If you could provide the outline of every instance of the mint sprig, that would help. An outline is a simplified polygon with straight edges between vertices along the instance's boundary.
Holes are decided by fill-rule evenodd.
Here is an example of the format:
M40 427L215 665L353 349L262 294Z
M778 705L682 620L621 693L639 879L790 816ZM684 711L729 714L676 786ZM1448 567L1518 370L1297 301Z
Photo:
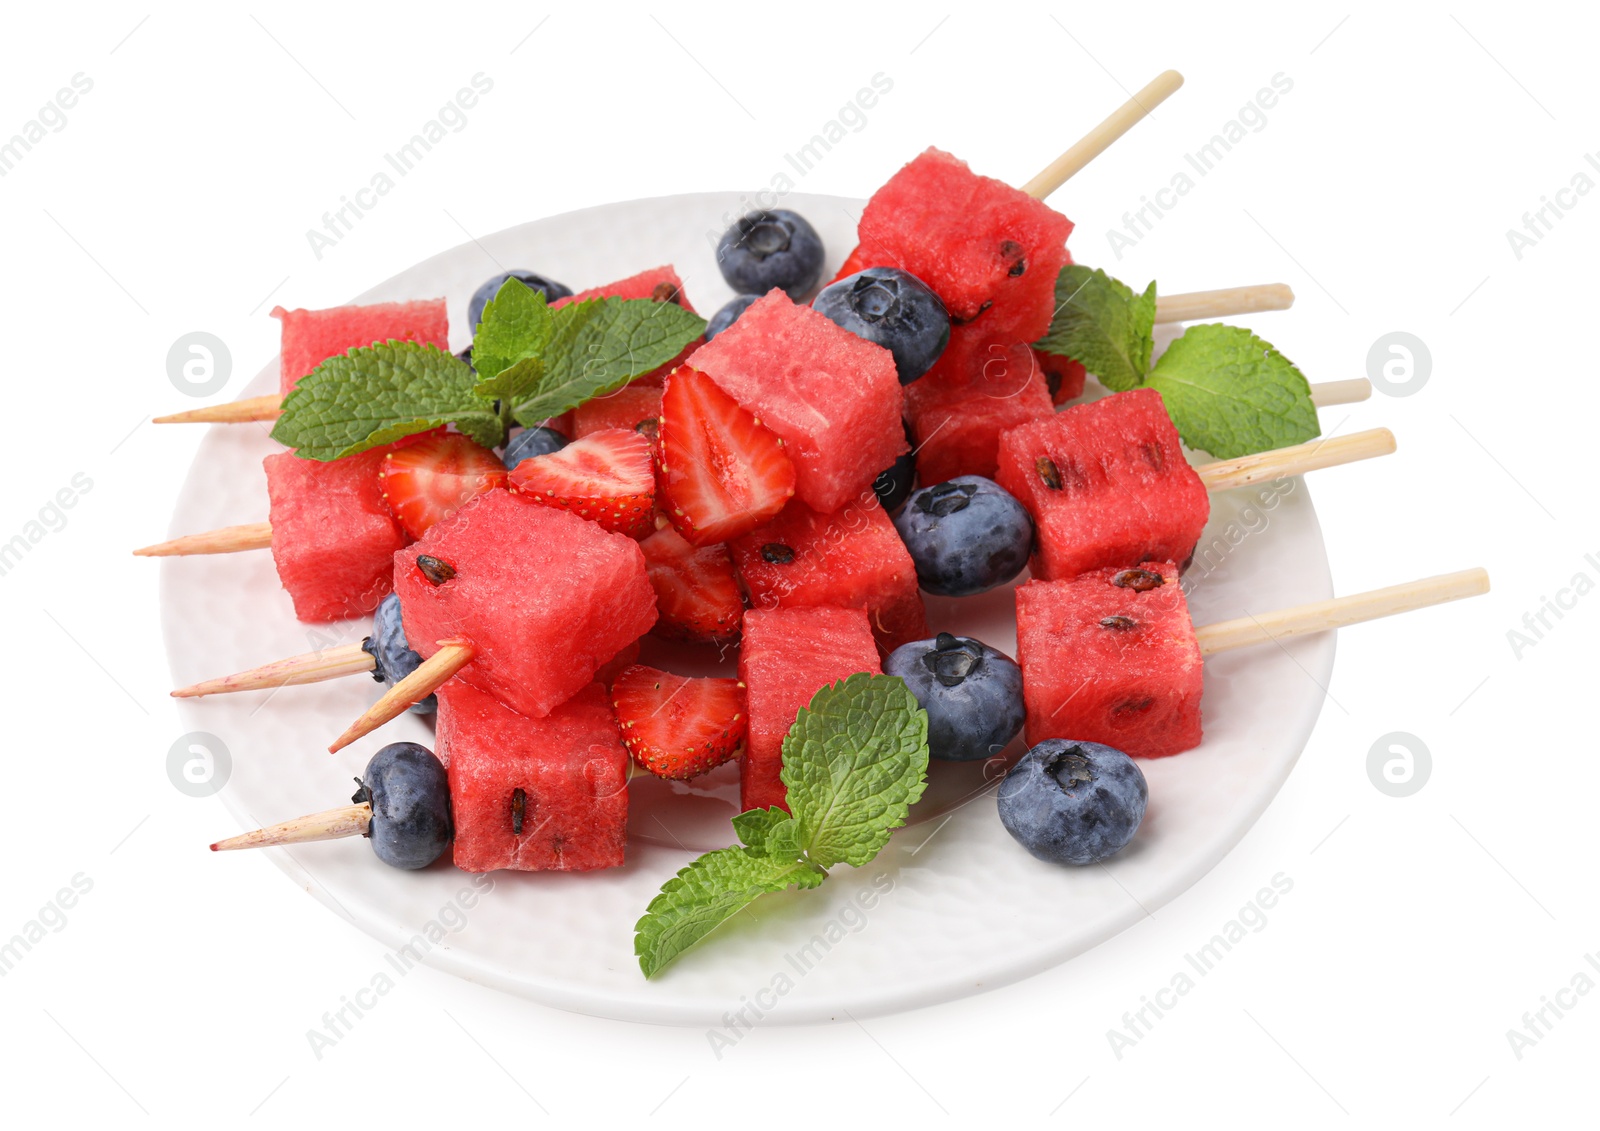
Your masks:
M1135 295L1131 288L1100 270L1075 263L1063 267L1056 282L1056 311L1045 337L1037 344L1040 350L1077 359L1111 391L1125 391L1139 386L1149 370L1157 292L1153 280L1143 294Z
M1184 443L1219 458L1231 458L1307 441L1321 433L1308 381L1295 365L1268 343L1245 328L1216 324L1192 325L1151 365L1156 294L1154 281L1140 295L1103 271L1076 264L1063 267L1056 284L1057 310L1048 332L1036 345L1042 351L1076 359L1114 393L1147 386L1158 390Z
M353 454L449 423L486 448L502 445L513 421L533 426L576 407L672 360L705 329L705 320L675 303L643 299L602 298L549 309L543 295L514 278L507 280L487 306L473 341L473 367L434 345L392 341L354 349L323 362L286 397L272 435L306 459L329 460Z
M491 448L503 440L503 430L490 402L476 395L473 370L458 358L431 345L394 340L358 348L325 360L286 397L271 436L306 458L325 461L355 454L408 435L453 423L474 440Z
M1186 444L1224 459L1308 441L1321 433L1308 381L1297 367L1268 343L1245 328L1218 324L1193 325L1162 354L1144 384L1160 392Z
M569 304L554 312L551 338L544 354L545 369L539 380L516 404L514 412L517 421L529 427L567 411L592 398L612 392L634 378L674 359L688 343L704 333L707 321L673 302L608 297Z
M820 689L784 738L782 777L792 815L777 807L747 811L734 818L734 829L744 844L710 852L696 859L665 884L636 925L635 950L645 977L651 977L760 896L792 888L816 888L838 862L860 867L875 856L923 793L928 762L927 716L900 678L862 674Z

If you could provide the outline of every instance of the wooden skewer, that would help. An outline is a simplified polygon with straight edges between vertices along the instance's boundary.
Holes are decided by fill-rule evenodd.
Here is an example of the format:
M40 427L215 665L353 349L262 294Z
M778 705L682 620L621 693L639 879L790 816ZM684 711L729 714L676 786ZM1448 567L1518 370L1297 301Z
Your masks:
M1372 394L1372 384L1363 377L1337 381L1311 384L1312 401L1316 408L1360 402L1369 399Z
M281 396L276 393L193 409L153 418L153 423L161 424L174 423L236 423L275 420L281 413Z
M271 547L272 533L270 522L260 522L226 527L210 531L186 536L134 550L135 556L169 556L221 554Z
M456 674L474 655L474 647L464 641L441 641L438 651L419 665L411 674L393 685L329 747L330 753L335 753L399 715L434 692Z
M371 804L363 802L304 816L222 840L210 845L212 852L320 841L367 834L372 816Z
M1183 76L1174 69L1160 74L1077 142L1022 186L1022 191L1040 200L1044 200L1183 85Z
M214 694L258 690L319 682L375 670L377 660L358 643L293 656L231 675L206 680L170 692L172 697L199 697Z
M1291 288L1282 282L1157 296L1155 323L1162 324L1209 319L1250 313L1287 310L1293 305L1295 297Z
M1320 438L1303 444L1206 464L1195 469L1209 491L1220 491L1390 454L1396 450L1395 437L1387 428L1379 428L1342 436Z
M1302 605L1257 616L1248 616L1197 628L1195 633L1203 655L1324 631L1487 593L1490 587L1488 573L1480 567L1414 581L1364 593Z

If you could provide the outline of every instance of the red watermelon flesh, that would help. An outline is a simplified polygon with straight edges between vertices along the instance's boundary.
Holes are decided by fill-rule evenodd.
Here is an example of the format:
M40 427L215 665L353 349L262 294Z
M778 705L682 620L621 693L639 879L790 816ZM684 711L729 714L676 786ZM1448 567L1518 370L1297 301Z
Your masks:
M308 623L326 623L370 614L393 587L393 555L410 541L386 504L379 475L387 447L327 462L301 458L288 451L265 457L274 562L282 584L291 596L297 618Z
M656 444L662 400L662 387L635 383L624 387L611 394L588 401L573 410L572 438L578 439L596 431L617 428L639 431L651 439L653 455L660 450Z
M428 343L448 351L448 324L445 298L426 300L357 305L318 310L274 308L270 313L281 320L280 373L280 395L287 395L301 379L330 357L341 355L351 349L393 339Z
M900 645L929 636L924 606L913 562L888 515L871 495L830 514L822 515L794 500L773 521L729 543L735 565L754 608L826 607L866 609L873 633L884 655Z
M465 639L476 651L458 678L493 695L515 712L540 719L596 678L596 673L621 650L647 632L656 619L655 598L637 542L564 510L528 502L506 491L483 494L431 528L423 539L392 557L406 640L425 658L436 653L440 640ZM436 585L418 568L418 555L432 556L455 571L453 576Z
M1037 367L1032 349L1020 342L1006 350L994 344L970 360L971 383L953 386L938 383L931 373L906 388L907 411L917 443L918 481L927 486L961 475L978 475L993 479L997 471L1001 434L1014 427L1053 416L1054 409L1043 372Z
M795 469L795 494L808 506L828 514L868 491L878 474L908 449L901 426L902 392L890 352L851 333L809 307L795 304L776 288L748 308L733 325L696 351L689 361L781 438Z
M682 282L673 267L664 265L612 283L578 292L551 304L553 309L572 303L600 297L614 297L626 299L654 299L658 301L674 301L691 312L695 310L684 291ZM702 337L691 342L671 361L634 379L632 384L660 386L672 369L686 361L689 355L705 341Z
M1080 397L1084 389L1087 375L1085 366L1075 359L1034 349L1035 363L1045 375L1047 386L1054 404L1061 405Z
M812 608L751 609L744 614L738 677L745 683L748 720L746 752L741 762L741 805L744 810L785 805L786 789L781 780L782 743L802 707L806 707L819 689L858 672L881 674L878 653L865 612L859 609Z
M1050 418L1019 426L1002 436L997 482L1022 502L1035 520L1037 535L1032 565L1033 577L1048 580L1069 579L1087 571L1149 559L1188 562L1209 515L1209 499L1204 484L1185 459L1180 440L1157 390L1138 389L1066 408Z
M455 831L452 859L461 870L582 871L621 865L624 857L629 759L603 685L592 682L543 719L529 719L503 706L493 697L458 679L438 690L437 749L447 767ZM515 818L518 789L522 790L520 833Z
M1065 244L1073 226L1067 218L1019 190L1000 181L973 173L963 161L932 147L899 170L869 201L858 225L859 249L851 258L906 270L928 285L943 300L955 324L977 327L992 340L1033 342L1046 333L1054 310L1054 284L1066 259Z
M1018 659L1023 670L1027 743L1053 738L1102 743L1139 757L1159 757L1178 753L1200 744L1203 663L1175 566L1168 562L1146 562L1136 569L1099 569L1067 581L1031 581L1017 590Z

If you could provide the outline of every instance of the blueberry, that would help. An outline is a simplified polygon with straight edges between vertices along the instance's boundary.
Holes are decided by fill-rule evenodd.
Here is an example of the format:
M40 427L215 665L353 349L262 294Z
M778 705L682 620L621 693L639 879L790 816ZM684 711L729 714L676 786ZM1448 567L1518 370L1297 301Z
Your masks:
M967 596L985 591L1013 579L1027 563L1033 540L1033 523L1028 513L1016 499L988 478L968 475L915 491L893 521L916 567L920 585L926 591L941 596Z
M874 266L825 287L812 302L812 307L852 333L890 350L894 358L901 385L909 384L924 375L938 359L950 340L950 320L944 306L932 290L913 275L894 268Z
M902 678L928 715L929 756L950 761L976 761L999 754L1020 730L1025 719L1021 668L1009 657L975 639L940 633L936 638L905 644L891 653L884 664L884 673Z
M569 441L561 433L546 427L525 428L509 441L504 450L503 461L508 469L514 469L522 460L555 452L566 446Z
M906 438L913 450L897 458L893 464L876 478L873 487L880 503L886 512L892 513L902 503L912 490L915 477L915 440L909 423L902 421Z
M409 741L385 745L369 762L352 799L355 803L370 802L372 813L368 835L378 859L394 867L413 870L426 867L440 857L452 841L453 829L448 781L444 767L427 748Z
M740 294L720 308L709 320L704 335L708 342L734 323L747 308L762 296L755 294Z
M569 287L532 272L523 269L497 274L482 284L474 293L469 303L469 324L475 332L481 320L485 307L497 294L503 284L513 276L532 289L544 294L548 303L560 298L569 297L574 293Z
M374 658L374 678L391 686L408 676L422 663L422 657L409 646L403 631L400 602L396 594L390 593L380 603L375 613L372 634L363 641L363 649ZM423 700L413 705L409 710L419 714L431 714L436 711L437 703L436 696L431 694Z
M783 289L792 299L808 293L818 280L824 257L824 247L814 228L801 216L789 210L759 210L745 214L722 235L717 248L718 266L725 280L737 293L763 295L775 287Z
M1037 858L1050 862L1085 865L1106 859L1124 847L1133 837L1145 816L1148 788L1142 771L1126 753L1100 744L1054 739L1034 745L1003 779L997 796L1000 819L1012 836Z
M455 355L458 359L462 361L470 367L473 367L473 354L472 347L470 344Z

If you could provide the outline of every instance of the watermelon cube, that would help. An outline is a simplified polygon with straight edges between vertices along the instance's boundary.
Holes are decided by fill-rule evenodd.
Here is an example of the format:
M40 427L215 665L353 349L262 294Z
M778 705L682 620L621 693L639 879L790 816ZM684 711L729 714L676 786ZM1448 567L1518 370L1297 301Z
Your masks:
M960 475L977 475L992 479L996 475L1001 435L1009 429L1054 415L1054 408L1043 372L1037 367L1032 350L1023 342L1005 348L995 343L965 358L966 372L931 372L906 388L906 408L917 441L916 456L919 481L925 486L940 483Z
M819 689L859 672L882 674L867 615L862 609L814 608L751 609L744 614L738 677L745 683L748 724L745 754L741 763L741 805L744 810L785 806L786 788L781 780L783 741L798 715Z
M305 460L288 451L265 457L274 563L283 587L290 593L297 619L310 623L326 623L370 614L393 587L393 556L410 541L384 499L380 476L387 447L332 461Z
M626 299L654 299L658 301L672 301L692 312L694 309L683 289L682 281L670 265L664 265L612 283L582 291L551 304L553 309L572 303L600 297L614 297ZM671 361L634 379L632 384L660 386L673 368L682 363L704 342L702 337L691 342Z
M567 511L530 502L509 492L495 491L481 495L430 529L423 539L392 557L406 640L425 658L436 653L440 641L464 639L476 650L458 678L494 696L511 709L530 718L542 718L595 679L601 668L656 621L655 598L637 542ZM419 556L435 559L426 571L418 565Z
M1202 658L1174 564L1148 561L1136 568L1098 569L1066 581L1031 581L1016 590L1019 663L1023 671L1027 743L1054 738L1102 743L1139 757L1162 757L1192 748L1201 742Z
M273 308L271 315L281 320L280 372L280 395L287 395L301 378L312 372L322 361L353 349L392 339L425 343L449 350L446 299L354 305L318 310Z
M851 258L906 270L930 287L945 304L956 327L970 325L1000 343L1033 342L1046 333L1053 313L1055 280L1067 260L1065 245L1073 226L1067 218L1027 194L1000 181L973 173L963 161L932 147L895 173L868 202L858 226L860 248Z
M457 867L472 873L508 869L528 871L582 871L621 865L624 858L629 758L604 687L592 682L543 719L530 719L507 708L490 695L458 679L438 689L437 749L447 768L454 824L453 860Z
M837 608L864 608L881 651L886 654L898 646L930 635L914 563L889 517L875 497L869 496L830 514L823 515L794 500L771 522L729 542L736 569L754 608L784 608L830 606Z
M1087 375L1085 366L1075 359L1034 349L1035 363L1045 375L1047 386L1054 404L1061 405L1080 397L1084 389Z
M1184 456L1179 437L1156 390L1138 389L1066 408L1050 418L1016 427L1002 437L996 481L1026 506L1036 522L1037 538L1032 564L1033 577L1046 580L1067 579L1090 570L1149 559L1188 563L1210 512L1206 487Z
M648 436L653 442L657 439L663 394L660 386L632 383L610 394L587 401L572 412L572 439L579 439L594 432L617 428L638 431Z
M795 304L776 288L747 309L734 324L695 352L689 361L781 438L795 469L795 494L819 513L832 513L870 489L875 477L907 450L901 425L902 395L893 358L889 351L852 334L808 306Z

